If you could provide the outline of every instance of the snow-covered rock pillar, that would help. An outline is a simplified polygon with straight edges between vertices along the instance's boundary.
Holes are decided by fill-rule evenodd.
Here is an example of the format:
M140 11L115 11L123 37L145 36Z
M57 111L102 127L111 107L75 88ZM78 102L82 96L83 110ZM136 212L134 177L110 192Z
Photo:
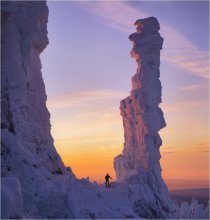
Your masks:
M150 191L159 202L159 208L160 213L159 217L164 217L165 210L169 210L168 204L170 201L167 188L161 176L160 157L160 153L159 149L162 143L161 139L158 133L159 130L166 126L162 111L159 107L159 103L161 103L161 83L159 79L160 75L159 69L160 63L160 50L162 49L163 39L158 32L160 28L157 18L152 17L144 19L140 19L135 22L137 32L134 33L129 36L130 41L133 43L133 47L131 51L131 56L137 61L137 69L136 73L132 78L132 89L129 96L121 101L120 106L121 113L123 120L125 144L124 145L123 153L114 159L114 165L118 181L130 184L136 184L149 186Z

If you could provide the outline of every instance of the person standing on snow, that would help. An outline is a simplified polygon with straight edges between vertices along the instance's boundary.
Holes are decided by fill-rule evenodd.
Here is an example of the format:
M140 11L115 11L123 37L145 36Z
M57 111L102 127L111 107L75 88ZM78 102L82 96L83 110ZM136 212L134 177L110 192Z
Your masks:
M109 179L113 179L109 176L108 172L105 177L106 183L106 187L110 187Z

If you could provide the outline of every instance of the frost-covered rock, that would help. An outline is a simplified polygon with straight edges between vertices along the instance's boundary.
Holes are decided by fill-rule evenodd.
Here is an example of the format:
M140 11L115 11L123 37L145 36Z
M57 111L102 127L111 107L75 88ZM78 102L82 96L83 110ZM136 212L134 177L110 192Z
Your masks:
M136 73L132 78L132 89L128 97L121 101L120 106L121 113L123 120L125 144L124 145L123 153L115 158L114 165L118 181L127 183L133 193L134 210L143 217L148 218L165 218L171 216L171 200L169 196L168 190L161 176L160 157L160 153L159 149L162 143L161 139L158 133L160 129L166 126L162 111L159 107L159 103L161 102L161 83L159 79L160 75L159 69L160 63L160 51L162 48L163 39L158 32L160 28L157 19L153 17L149 17L149 18L137 20L135 23L137 32L130 35L129 38L133 45L131 56L137 61L137 69Z
M19 181L16 177L5 177L1 179L1 219L19 219L23 217L23 200L21 188Z
M186 202L186 201L180 204L182 205L179 205L175 203L173 208L174 210L174 214L175 218L180 219L209 219L209 203L207 207L204 207L204 204L203 204L199 202L194 198L193 198L190 203Z
M1 177L18 177L21 186L23 198L24 217L32 217L49 218L47 217L61 218L72 217L72 211L70 207L64 205L68 198L68 194L71 180L75 176L69 171L67 171L60 157L55 149L50 131L50 115L46 107L46 101L47 97L41 71L41 64L39 56L48 43L47 32L48 8L45 1L34 1L30 2L18 1L5 1L1 3L1 41L1 59L1 120Z
M45 166L50 172L65 173L65 168L53 145L53 140L50 131L50 123L49 119L50 115L46 107L46 96L44 83L42 77L41 68L41 64L39 56L40 52L45 48L48 43L46 24L47 26L48 10L45 1L37 2L14 2L2 2L2 42L1 46L2 52L2 87L1 91L2 107L2 119L1 128L9 130L25 147L29 151L39 155L40 160L38 166ZM3 173L7 173L7 171L3 166Z
M205 219L209 219L210 217L210 201L209 199L207 206L204 211Z

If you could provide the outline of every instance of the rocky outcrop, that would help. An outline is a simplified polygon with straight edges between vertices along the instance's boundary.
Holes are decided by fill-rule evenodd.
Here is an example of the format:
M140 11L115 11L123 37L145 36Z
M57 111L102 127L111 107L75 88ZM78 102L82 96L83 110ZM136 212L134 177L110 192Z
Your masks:
M161 83L159 79L160 75L159 67L160 65L160 50L162 49L163 39L158 32L160 28L157 19L153 17L144 19L140 19L135 22L137 32L134 33L129 36L130 41L133 43L133 47L131 51L131 56L137 61L137 69L136 73L132 78L132 89L128 97L121 101L120 106L121 113L123 120L125 144L124 145L123 153L114 159L114 165L118 181L128 183L126 184L135 186L135 190L145 188L145 191L137 192L137 196L139 205L143 204L147 204L147 209L144 216L141 212L141 216L148 218L148 215L153 218L157 217L162 218L167 217L170 212L170 200L167 188L161 176L160 157L160 153L159 149L162 143L161 139L158 133L160 129L166 126L162 111L159 107L159 103L161 102ZM146 201L142 195L146 192L151 195L150 200L155 202L152 206L152 202Z

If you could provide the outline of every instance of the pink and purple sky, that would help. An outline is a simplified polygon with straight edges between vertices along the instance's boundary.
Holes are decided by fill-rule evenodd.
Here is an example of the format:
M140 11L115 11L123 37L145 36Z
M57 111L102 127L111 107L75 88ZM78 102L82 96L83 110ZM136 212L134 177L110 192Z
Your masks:
M50 43L41 56L42 64L42 70L48 96L47 105L51 114L52 133L55 140L55 145L65 164L72 167L75 174L79 177L85 177L89 176L91 180L103 181L104 174L108 172L115 178L113 166L113 158L122 152L123 144L123 127L119 109L119 101L128 96L131 89L130 79L135 74L136 64L130 57L129 53L132 47L127 36L135 31L133 24L136 19L154 16L159 20L161 28L160 33L165 38L161 58L162 103L161 107L164 113L167 125L160 133L163 140L161 151L162 157L161 162L163 175L170 188L176 188L172 181L182 181L180 188L208 187L209 171L209 61L209 1L85 1L48 1L49 13L48 34Z

